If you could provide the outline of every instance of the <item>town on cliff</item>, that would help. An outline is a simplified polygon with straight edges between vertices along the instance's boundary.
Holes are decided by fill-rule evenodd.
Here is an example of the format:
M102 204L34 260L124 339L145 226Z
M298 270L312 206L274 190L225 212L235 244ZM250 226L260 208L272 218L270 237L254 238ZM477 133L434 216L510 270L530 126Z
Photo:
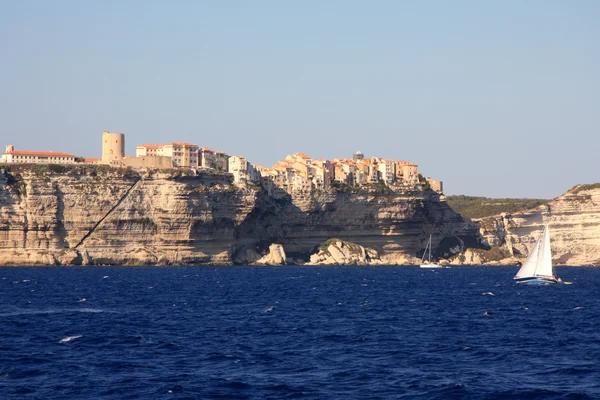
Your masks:
M125 156L125 135L105 131L102 135L102 158L88 159L65 153L22 151L8 145L0 161L0 265L275 265L290 264L313 265L413 265L420 261L430 236L433 258L455 265L517 265L531 250L544 223L553 229L552 245L555 265L600 265L599 229L591 223L599 211L600 184L579 185L556 199L534 204L530 208L466 218L456 211L442 192L442 183L421 176L415 163L364 156L360 151L346 159L312 159L304 153L291 154L270 168L250 164L247 159L187 143L137 146L135 156Z
M441 194L443 190L443 182L419 174L418 165L410 161L386 159L379 157L366 157L359 150L350 158L337 158L332 160L314 159L304 153L293 154L278 162L270 168L252 164L244 156L231 156L223 152L185 142L173 142L166 144L141 144L137 146L135 157L125 156L125 134L104 131L102 135L102 158L85 158L62 152L21 151L16 149L11 145L7 145L0 162L10 164L78 164L102 164L118 168L129 167L137 169L160 168L168 168L223 171L231 174L235 183L258 183L269 190L275 188L289 192L301 190L322 190L332 187L376 185L381 184L411 190L420 190L428 187Z

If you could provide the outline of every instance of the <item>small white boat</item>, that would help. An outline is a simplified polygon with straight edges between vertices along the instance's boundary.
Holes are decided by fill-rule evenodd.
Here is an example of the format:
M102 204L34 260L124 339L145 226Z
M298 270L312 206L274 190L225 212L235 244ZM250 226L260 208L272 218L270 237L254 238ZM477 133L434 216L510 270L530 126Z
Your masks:
M552 263L552 257L550 243L550 234L548 225L544 225L543 233L538 239L529 255L515 276L516 283L541 284L553 284L563 282L554 274Z
M426 247L421 260L420 268L443 268L445 267L438 264L439 263L433 262L431 260L431 251L432 235L430 234L429 240ZM426 254L428 255L428 259L426 261L425 258Z

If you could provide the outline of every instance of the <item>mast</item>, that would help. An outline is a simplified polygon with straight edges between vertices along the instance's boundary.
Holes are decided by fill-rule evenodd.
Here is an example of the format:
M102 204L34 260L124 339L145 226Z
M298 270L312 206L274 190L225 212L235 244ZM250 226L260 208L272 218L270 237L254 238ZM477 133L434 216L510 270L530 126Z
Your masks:
M430 263L431 261L431 234L425 250L423 254L421 262L423 262L425 258L425 255L428 254L428 259Z
M431 262L431 255L432 239L432 234L430 234L429 243L429 262Z

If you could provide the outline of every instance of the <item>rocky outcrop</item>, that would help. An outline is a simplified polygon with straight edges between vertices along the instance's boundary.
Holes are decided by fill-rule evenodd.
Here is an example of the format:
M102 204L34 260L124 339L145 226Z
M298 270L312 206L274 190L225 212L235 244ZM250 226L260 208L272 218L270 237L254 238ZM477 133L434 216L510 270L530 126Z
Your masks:
M502 263L509 263L518 260L523 261L529 253L541 232L544 224L548 224L551 232L551 243L553 255L553 264L558 265L600 265L600 184L577 186L545 205L523 212L495 216L478 220L482 240L491 247L504 251L505 257L495 261ZM469 260L466 253L464 263L477 263L478 260ZM454 262L460 264L459 255Z
M332 236L377 251L381 263L404 264L416 262L424 249L429 233L433 231L433 246L436 256L448 257L469 247L479 246L477 226L451 210L442 197L430 191L407 192L390 190L363 189L352 192L268 192L257 187L237 187L231 184L231 175L216 173L198 173L172 170L139 172L100 166L73 166L11 165L1 174L0 187L0 265L219 265L261 263L284 264L286 257L296 263L308 262L315 248ZM268 250L272 243L281 244L286 250L276 247Z
M490 249L475 249L471 248L465 250L460 254L453 257L449 260L444 260L447 264L454 265L511 265L513 266L521 264L521 258L511 255L505 248L499 247L493 247ZM440 264L444 264L442 261Z
M363 247L357 244L344 241L337 239L331 239L320 245L319 251L311 256L308 265L345 265L349 266L356 265L381 265L381 260L377 251L373 249Z
M271 244L269 247L269 252L265 256L250 264L255 265L276 266L287 265L286 259L286 255L283 246L280 244Z

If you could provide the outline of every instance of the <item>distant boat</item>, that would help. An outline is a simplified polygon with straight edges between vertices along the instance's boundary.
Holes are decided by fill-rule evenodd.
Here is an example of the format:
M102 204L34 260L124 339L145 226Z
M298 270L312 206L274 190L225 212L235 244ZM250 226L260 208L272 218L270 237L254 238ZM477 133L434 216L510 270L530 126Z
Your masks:
M431 233L427 244L427 245L423 254L420 266L420 268L444 268L444 267L435 262L431 262L431 251L432 237ZM427 262L425 259L426 254L428 257Z
M541 284L553 284L562 282L554 273L552 263L552 259L550 243L550 234L548 225L544 225L543 233L538 239L528 257L515 276L516 283Z

